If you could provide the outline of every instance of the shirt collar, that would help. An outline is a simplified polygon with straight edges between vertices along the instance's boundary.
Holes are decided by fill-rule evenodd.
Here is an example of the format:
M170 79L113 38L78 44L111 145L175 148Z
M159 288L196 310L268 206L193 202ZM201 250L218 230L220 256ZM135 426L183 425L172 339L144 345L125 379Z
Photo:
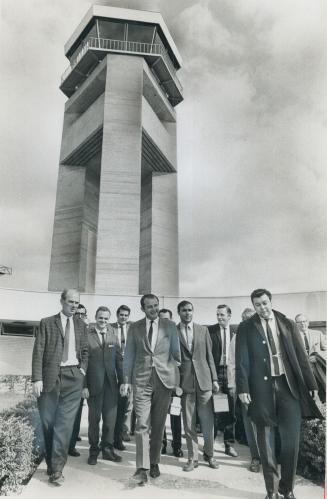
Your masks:
M67 317L69 316L66 316L61 310L60 314L61 320L62 322L66 322L68 318L71 321L73 318L73 316Z
M184 329L185 331L187 326L191 329L193 330L193 321L190 322L187 324L182 323L184 322L180 322L180 327Z
M150 319L149 320L146 316L146 321L147 325L149 325L150 327L151 321L154 323L152 324L158 325L159 319L159 317L158 317L154 320L153 321Z
M108 331L105 329L102 331L100 331L96 326L95 328L96 332L99 334L105 333Z

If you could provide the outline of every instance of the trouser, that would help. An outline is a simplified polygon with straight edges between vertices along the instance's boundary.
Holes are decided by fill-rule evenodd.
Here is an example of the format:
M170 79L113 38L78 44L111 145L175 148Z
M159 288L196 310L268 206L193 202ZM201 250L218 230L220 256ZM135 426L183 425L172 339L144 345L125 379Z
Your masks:
M235 398L229 392L228 387L227 370L227 366L219 366L217 373L218 377L218 381L221 392L227 394L229 410L229 412L223 413L216 413L214 417L214 438L216 438L219 429L222 429L224 433L224 444L229 445L235 442L235 423L236 419L235 414L235 406L236 402Z
M287 382L286 377L284 375L273 378L273 388L278 431L279 431L281 447L280 451L281 479L279 480L278 470L275 449L275 441L276 427L272 426L264 426L256 425L257 439L267 493L278 493L278 488L285 493L293 490L294 481L297 463L301 422L301 412L299 400L294 398L289 389Z
M188 458L197 461L198 459L198 441L196 429L196 412L198 413L204 440L204 453L209 457L213 457L214 429L214 418L212 396L212 391L201 391L196 381L195 386L195 391L192 393L183 393L182 398L182 412L184 428L188 452Z
M248 416L247 407L245 404L241 404L242 406L242 414L244 425L247 442L250 450L251 458L252 459L256 459L260 460L260 457L258 448L256 440L255 428L253 423L252 422L250 417Z
M122 441L123 434L124 428L125 417L128 405L129 402L128 397L124 397L120 395L120 392L118 395L117 411L117 415L115 427L114 432L114 442L117 443L121 443Z
M60 368L59 375L54 388L49 392L43 391L38 399L38 406L43 429L45 445L45 457L47 465L52 472L61 472L67 460L69 446L75 418L81 399L82 390L84 377L77 366Z
M181 437L181 415L170 415L170 422L172 434L172 447L174 451L177 450L181 449L182 444ZM164 430L163 441L163 446L167 447L167 439L166 430Z
M79 435L80 429L81 419L84 401L84 399L82 398L75 417L72 434L69 446L69 449L74 449L76 445L77 439Z
M118 389L117 384L110 383L105 375L103 387L100 393L94 396L90 396L88 399L89 412L88 417L88 436L90 448L89 451L90 455L97 456L101 448L103 452L114 446L114 431L117 413L117 407ZM99 447L100 424L101 416L102 418L101 443Z
M134 398L134 408L136 416L136 429L135 433L136 451L136 468L150 469L150 464L158 464L160 460L162 440L165 423L170 401L172 390L164 386L157 374L155 368L152 368L151 376L147 384L143 387L133 386ZM151 440L149 435L151 429ZM150 448L150 456L149 453L149 446Z

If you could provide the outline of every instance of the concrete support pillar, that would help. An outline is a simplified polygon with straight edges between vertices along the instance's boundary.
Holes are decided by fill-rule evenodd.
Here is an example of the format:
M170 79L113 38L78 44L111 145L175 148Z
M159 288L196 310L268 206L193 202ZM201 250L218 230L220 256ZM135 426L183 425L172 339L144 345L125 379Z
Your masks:
M96 269L95 292L99 293L103 292L115 294L139 294L139 258L140 224L141 170L142 133L143 58L123 55L110 54L107 58L107 70L104 105L103 142L102 148L99 211Z

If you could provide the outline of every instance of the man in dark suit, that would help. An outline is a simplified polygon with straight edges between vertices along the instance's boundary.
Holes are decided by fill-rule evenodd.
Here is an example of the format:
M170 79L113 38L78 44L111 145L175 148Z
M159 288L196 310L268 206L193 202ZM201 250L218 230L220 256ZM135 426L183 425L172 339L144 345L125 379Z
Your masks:
M208 327L212 343L212 352L218 377L218 381L221 392L227 394L229 409L229 413L223 413L215 414L214 438L216 438L219 426L224 430L224 436L225 454L234 457L239 456L232 445L235 441L235 393L228 386L228 377L227 375L230 343L233 336L236 332L237 328L230 325L231 315L231 310L228 305L222 304L217 306L217 317L218 323Z
M44 434L47 469L50 483L61 484L64 479L62 471L67 460L69 445L75 417L80 403L85 373L87 369L88 353L86 324L74 315L79 303L79 295L78 291L71 289L62 291L61 298L62 311L56 315L41 320L39 330L35 339L32 362L32 379L34 392L38 398L38 405Z
M188 461L182 470L189 472L198 466L198 442L196 428L196 410L200 421L204 441L204 460L208 462L211 468L216 469L220 466L213 456L214 452L214 422L212 392L218 392L219 388L216 371L212 354L212 347L209 333L206 327L193 323L193 304L185 300L178 304L178 311L181 321L178 325L181 353L181 364L180 369L182 396L182 412L188 452Z
M131 416L133 407L132 398L132 393L125 397L118 393L117 416L114 433L114 444L115 448L123 452L126 448L123 441L130 442ZM117 322L111 324L119 344L119 351L123 359L125 350L128 333L131 322L129 320L131 309L126 305L120 305L116 312Z
M86 387L83 391L83 394L88 401L89 412L88 417L89 424L88 429L88 435L90 447L89 452L88 464L93 465L97 464L97 458L101 448L103 459L118 462L122 460L121 456L114 452L114 430L116 422L118 394L118 386L122 381L122 359L119 349L119 344L113 329L109 324L110 316L110 311L106 306L101 306L97 309L95 317L96 321L96 326L90 328L88 335L89 360L86 376ZM101 443L99 447L99 431L101 416L102 418L102 426Z
M278 492L286 499L295 499L293 488L298 456L301 416L306 417L322 417L313 399L317 386L311 370L301 337L294 322L279 312L272 310L271 293L264 289L257 289L250 295L256 314L240 324L236 338L236 386L241 402L248 407L248 413L256 427L258 445L267 493L266 499L275 499L279 497ZM280 481L275 451L275 437L276 427L280 435L281 447L280 453L281 475Z
M141 299L141 309L145 314L145 318L134 323L130 326L124 358L124 377L125 383L122 388L122 394L127 394L131 389L133 382L134 406L136 417L136 429L135 433L136 449L136 471L133 477L137 483L142 484L147 482L147 471L150 467L150 477L155 478L160 475L159 467L161 446L166 417L171 397L172 390L179 386L179 378L176 363L180 364L180 350L176 326L171 320L158 318L159 306L159 300L154 294L146 294ZM149 434L151 430L151 437L149 446Z

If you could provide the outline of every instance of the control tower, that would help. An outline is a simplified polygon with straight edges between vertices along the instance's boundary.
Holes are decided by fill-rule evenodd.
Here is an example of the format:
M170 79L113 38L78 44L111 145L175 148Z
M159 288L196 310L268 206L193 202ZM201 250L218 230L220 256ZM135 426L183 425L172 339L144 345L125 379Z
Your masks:
M177 194L176 107L183 99L183 90L176 73L181 66L181 58L161 14L151 12L93 5L65 45L65 53L70 63L61 80L60 90L68 97L65 107L52 244L49 284L49 290L61 290L65 287L77 287L81 292L130 295L152 292L164 295L178 296L178 227Z

